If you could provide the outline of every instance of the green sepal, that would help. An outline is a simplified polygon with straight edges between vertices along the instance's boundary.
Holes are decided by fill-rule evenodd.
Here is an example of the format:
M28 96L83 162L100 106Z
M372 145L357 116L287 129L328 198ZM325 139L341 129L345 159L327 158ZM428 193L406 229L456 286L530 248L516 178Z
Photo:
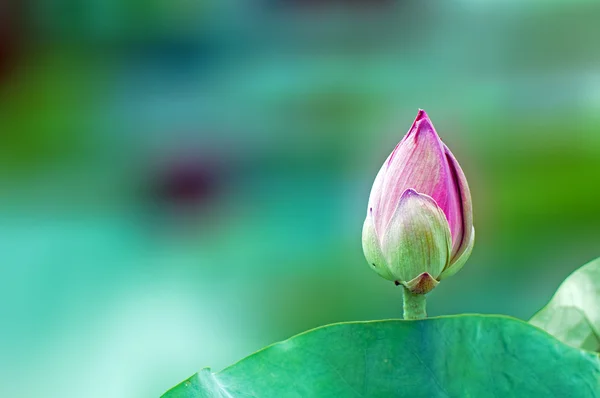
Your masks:
M445 216L442 210L431 197L417 192L408 188L402 195L395 212L383 233L381 249L391 273L398 282L409 282L423 273L427 273L435 279L439 276L450 260L451 242L451 233Z

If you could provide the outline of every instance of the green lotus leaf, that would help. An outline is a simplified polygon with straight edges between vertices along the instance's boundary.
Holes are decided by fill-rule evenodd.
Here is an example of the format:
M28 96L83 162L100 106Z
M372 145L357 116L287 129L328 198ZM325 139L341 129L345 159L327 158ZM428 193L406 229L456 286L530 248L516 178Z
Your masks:
M315 329L270 346L217 373L204 369L164 394L166 398L221 398L354 397L600 397L600 360L599 355L565 345L545 332L527 323L506 316L462 315L413 321L395 320L336 324Z
M561 284L549 303L531 318L530 323L546 331L565 343L578 348L593 351L600 351L600 257L586 264L574 272Z

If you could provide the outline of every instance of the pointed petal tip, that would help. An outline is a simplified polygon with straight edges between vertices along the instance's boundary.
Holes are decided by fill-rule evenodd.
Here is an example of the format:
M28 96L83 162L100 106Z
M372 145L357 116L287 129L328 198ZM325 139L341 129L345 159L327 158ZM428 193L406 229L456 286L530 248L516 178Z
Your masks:
M424 110L420 109L415 120L412 125L408 135L413 135L415 140L419 140L424 139L427 137L439 143L443 143L442 142L431 120L427 114Z
M430 196L426 194L421 193L412 188L408 188L403 191L403 192L400 197L399 203L400 202L401 203L407 201L405 200L413 199L417 199L421 201L429 202L435 206L435 207L439 208L439 206L435 200Z
M404 138L414 133L417 133L420 122L424 120L429 120L427 113L423 109L419 108L416 117L413 122L408 132Z
M401 201L412 197L419 196L419 193L415 190L411 188L407 188L402 194L400 198Z

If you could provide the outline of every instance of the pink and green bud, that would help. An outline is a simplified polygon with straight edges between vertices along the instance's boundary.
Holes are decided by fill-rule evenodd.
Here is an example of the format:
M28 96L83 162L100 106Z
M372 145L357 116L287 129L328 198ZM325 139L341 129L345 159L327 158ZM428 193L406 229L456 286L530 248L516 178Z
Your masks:
M446 145L441 141L425 111L420 110L410 129L385 162L377 175L371 191L367 214L363 229L363 249L366 257L373 269L383 277L403 285L413 293L424 294L434 288L440 280L454 274L464 265L472 250L474 238L471 197L466 178L458 163Z

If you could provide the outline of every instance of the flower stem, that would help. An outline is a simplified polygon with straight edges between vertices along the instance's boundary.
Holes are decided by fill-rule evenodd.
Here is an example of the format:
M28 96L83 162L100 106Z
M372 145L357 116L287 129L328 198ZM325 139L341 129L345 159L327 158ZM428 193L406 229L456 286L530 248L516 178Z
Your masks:
M405 287L403 287L404 292L403 297L404 319L409 320L413 320L424 319L427 317L426 310L426 299L425 294L416 294L412 293Z

